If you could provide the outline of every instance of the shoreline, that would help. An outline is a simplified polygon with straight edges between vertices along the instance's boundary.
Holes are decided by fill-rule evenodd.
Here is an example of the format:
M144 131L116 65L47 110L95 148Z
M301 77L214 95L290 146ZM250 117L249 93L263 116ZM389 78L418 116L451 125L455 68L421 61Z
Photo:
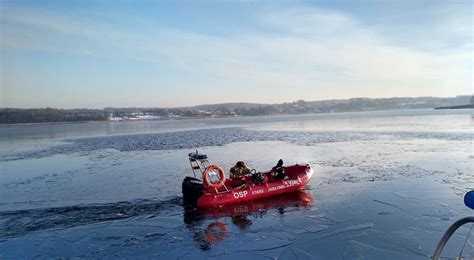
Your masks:
M226 116L204 117L192 117L170 118L151 120L144 119L134 120L124 120L120 121L104 120L96 120L74 121L43 122L17 123L0 123L0 128L5 127L25 126L48 125L75 124L95 123L102 122L117 123L140 122L173 121L191 120L210 119L232 118L253 117L262 117L285 116L314 115L333 114L356 113L378 112L395 111L404 111L427 110L433 111L446 110L471 110L471 107L458 107L454 108L448 107L444 107L440 108L422 108L400 109L373 110L353 111L341 111L317 113L318 112L309 113L287 114L277 114L265 115L245 116L240 115L232 116Z
M466 105L451 106L437 107L433 109L437 110L454 109L474 109L474 104L464 104Z
M0 123L0 127L6 127L21 126L25 126L44 125L51 125L70 124L80 123L78 124L87 123L105 122L109 120L88 120L86 121L70 121L50 122L41 122L21 123Z
M47 122L42 122L20 123L0 123L0 127L26 126L43 125L51 125L68 124L72 124L79 123L77 124L90 123L104 122L115 123L140 122L144 122L146 121L150 122L157 121L164 121L187 120L201 119L222 118L232 118L236 116L231 116L223 117L225 116L221 116L219 117L200 117L178 118L171 118L165 119L149 120L145 119L137 120L139 119L131 120L124 120L120 121L108 120L97 120L75 121L69 121Z

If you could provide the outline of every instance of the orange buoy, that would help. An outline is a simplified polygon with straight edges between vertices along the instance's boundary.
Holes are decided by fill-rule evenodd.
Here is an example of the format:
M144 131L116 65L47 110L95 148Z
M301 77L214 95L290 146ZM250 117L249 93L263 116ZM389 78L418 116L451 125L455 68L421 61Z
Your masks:
M204 184L206 187L219 188L223 186L224 184L225 178L225 174L222 168L221 168L217 165L211 165L206 168L206 169L203 174L203 178ZM209 175L215 175L213 177L217 174L219 178L219 181L216 181L212 180L211 176Z

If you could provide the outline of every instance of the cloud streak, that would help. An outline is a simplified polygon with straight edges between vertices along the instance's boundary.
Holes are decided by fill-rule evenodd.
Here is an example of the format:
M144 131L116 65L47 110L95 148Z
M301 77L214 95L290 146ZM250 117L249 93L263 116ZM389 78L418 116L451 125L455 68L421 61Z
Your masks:
M299 6L291 8L266 10L255 14L260 27L268 30L249 30L233 35L218 36L157 26L151 23L144 30L136 31L111 25L104 22L94 21L52 13L13 9L1 14L2 29L1 49L28 49L38 51L66 53L89 56L116 57L163 64L178 70L195 85L214 85L216 92L212 98L219 97L234 102L235 96L228 96L233 91L220 86L227 85L233 88L239 86L243 90L252 90L256 94L252 100L245 100L248 96L237 97L238 101L279 102L302 98L309 99L343 98L357 96L368 96L372 97L434 95L438 96L469 94L472 84L472 43L461 41L457 42L458 46L448 49L420 48L420 44L412 47L392 43L380 32L381 28L364 24L351 14L332 10ZM444 25L434 28L425 28L437 36L444 35L448 41L451 34L464 39L472 33L458 26L451 32ZM275 89L280 94L275 99L267 96L269 89ZM461 20L445 15L446 22L462 24ZM192 80L198 75L206 79L199 83ZM427 46L433 40L444 41L426 37Z

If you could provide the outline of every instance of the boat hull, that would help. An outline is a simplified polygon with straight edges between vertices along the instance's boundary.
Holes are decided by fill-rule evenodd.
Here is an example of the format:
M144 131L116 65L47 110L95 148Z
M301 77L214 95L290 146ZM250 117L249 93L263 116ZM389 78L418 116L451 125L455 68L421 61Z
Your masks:
M296 165L288 166L284 167L289 178L284 180L278 180L256 186L251 186L239 189L231 189L227 191L217 193L211 192L206 192L197 199L197 206L201 208L206 208L252 200L269 197L302 189L307 185L312 176L313 171L309 165Z

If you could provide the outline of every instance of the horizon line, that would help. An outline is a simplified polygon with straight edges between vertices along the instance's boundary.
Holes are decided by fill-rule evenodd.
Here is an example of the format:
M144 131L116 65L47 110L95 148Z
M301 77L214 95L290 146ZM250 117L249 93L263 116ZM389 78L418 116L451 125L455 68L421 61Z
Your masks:
M307 100L301 99L290 101L278 103L271 103L249 102L232 102L216 103L200 104L187 106L165 107L151 107L129 106L124 107L116 106L106 106L99 108L92 108L82 107L68 108L52 107L48 106L44 107L28 107L30 108L22 107L0 107L0 109L25 109L23 110L32 109L46 109L73 110L85 109L94 110L103 110L107 108L116 108L127 109L136 108L159 109L180 109L211 105L241 104L251 104L267 106L270 105L275 105L288 103L292 103L300 101L309 102L337 101L356 99L385 99L408 98L453 98L465 96L474 96L474 92L473 94L463 94L452 96L403 96L381 97L362 97L340 98L327 99L313 100Z

